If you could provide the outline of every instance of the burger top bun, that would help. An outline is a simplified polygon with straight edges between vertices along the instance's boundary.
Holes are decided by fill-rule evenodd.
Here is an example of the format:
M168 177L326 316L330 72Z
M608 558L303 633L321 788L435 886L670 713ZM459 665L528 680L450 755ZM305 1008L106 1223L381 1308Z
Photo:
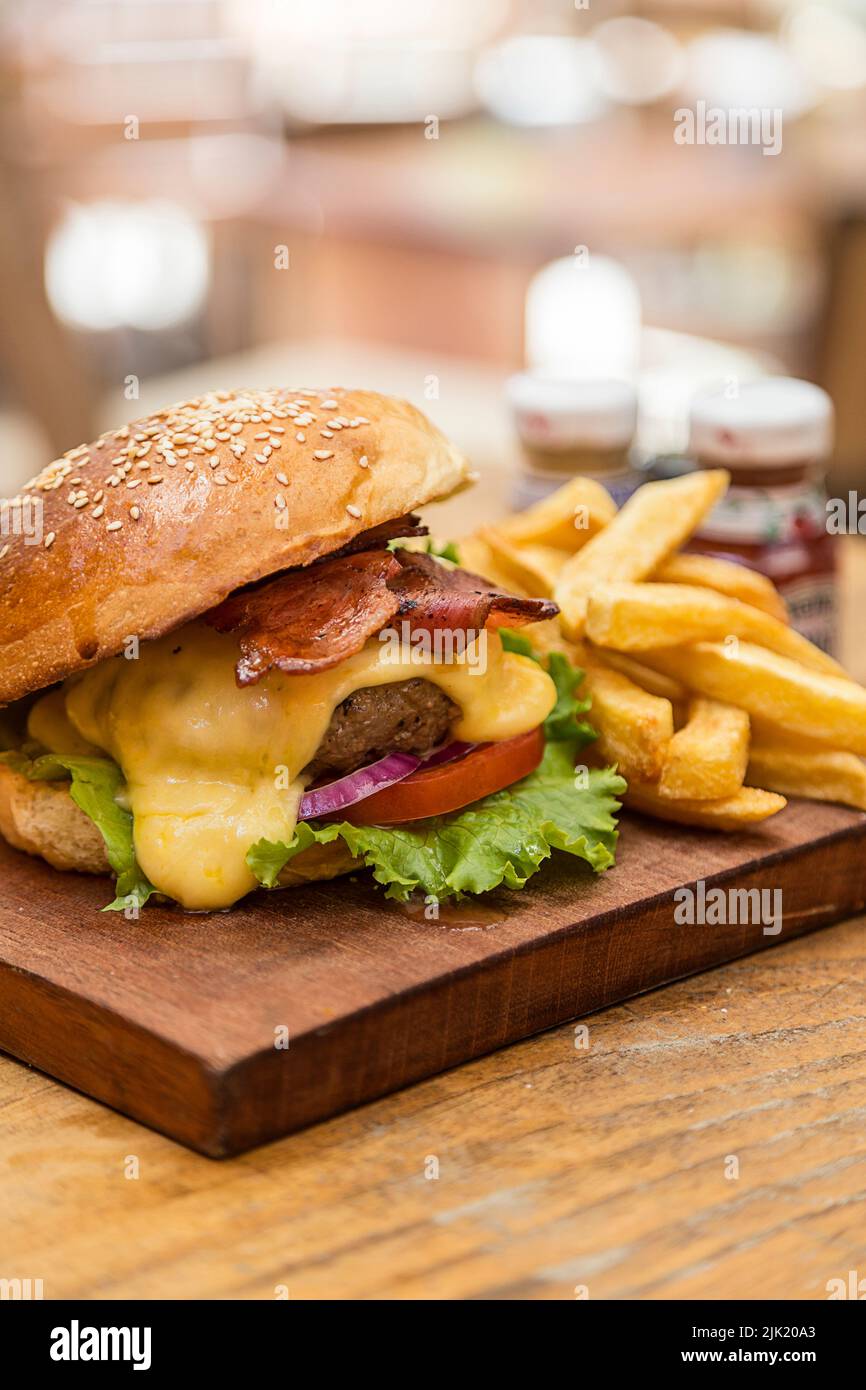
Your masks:
M153 639L208 610L233 590L282 569L304 565L343 546L363 532L457 489L467 481L467 463L423 414L405 401L362 390L219 390L166 409L73 450L51 464L4 507L6 514L0 538L0 704L8 703L121 651L127 638Z

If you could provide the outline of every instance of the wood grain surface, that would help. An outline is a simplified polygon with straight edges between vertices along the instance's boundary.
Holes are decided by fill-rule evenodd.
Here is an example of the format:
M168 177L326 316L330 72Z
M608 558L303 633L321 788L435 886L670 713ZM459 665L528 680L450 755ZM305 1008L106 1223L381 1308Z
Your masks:
M582 1285L592 1298L826 1298L827 1280L866 1270L866 923L860 918L656 991L588 1018L588 1047L576 1049L574 1026L564 1026L225 1163L217 1165L7 1059L0 1058L0 1276L43 1278L45 1297L169 1298L416 1299L470 1298L571 1300Z
M866 918L857 918L609 1008L586 1019L589 1047L576 1049L573 1025L561 1026L238 1158L216 1164L8 1058L0 1056L0 1278L43 1278L46 1298L204 1298L573 1299L575 1286L587 1286L590 1298L825 1298L827 1281L866 1269ZM840 546L843 564L843 655L849 669L866 682L866 544L850 537ZM739 1157L739 1179L725 1177L728 1155ZM439 1160L439 1179L425 1178L431 1155Z
M591 1010L825 924L866 906L866 813L799 801L752 834L678 830L632 815L623 816L616 868L600 877L560 855L523 892L494 894L481 907L486 925L466 930L467 917L443 907L440 921L411 916L385 899L365 874L283 893L258 894L229 914L190 916L168 908L148 909L138 923L101 910L107 884L103 880L57 874L41 862L0 847L0 1047L213 1157L232 1154ZM678 887L701 882L727 890L766 892L764 911L778 898L779 922L739 906L724 919L678 924L673 896Z

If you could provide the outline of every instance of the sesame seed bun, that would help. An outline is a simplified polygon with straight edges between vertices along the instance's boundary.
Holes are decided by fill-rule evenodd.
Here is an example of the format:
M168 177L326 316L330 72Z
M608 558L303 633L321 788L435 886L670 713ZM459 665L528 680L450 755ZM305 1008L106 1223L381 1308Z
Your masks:
M13 701L119 652L129 637L153 639L208 610L236 588L286 568L305 565L349 543L359 534L459 488L467 481L467 464L423 414L404 401L357 389L218 391L166 409L69 452L25 486L19 498L42 503L41 535L0 534L0 705Z

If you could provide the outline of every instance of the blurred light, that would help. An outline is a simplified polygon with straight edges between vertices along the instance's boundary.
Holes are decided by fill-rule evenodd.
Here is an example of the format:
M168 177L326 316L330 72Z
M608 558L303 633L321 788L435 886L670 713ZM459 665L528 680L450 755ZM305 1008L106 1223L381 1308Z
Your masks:
M597 119L606 109L607 103L597 84L597 60L591 41L564 36L520 35L505 40L480 55L475 68L475 84L479 97L493 114L503 121L524 126L550 126L574 124Z
M689 412L692 397L701 387L718 383L720 379L728 378L746 382L766 373L782 371L781 364L709 339L667 330L644 329L642 344L643 363L638 385L640 405L639 443L642 450L651 454L685 453L688 444Z
M334 49L355 48L371 42L393 45L423 39L446 45L458 43L470 46L487 41L499 28L508 14L507 0L434 0L364 0L363 5L351 0L228 0L227 11L231 26L242 37L266 51L281 49L284 57L307 46L321 46L324 60Z
M677 39L658 24L636 17L621 17L600 23L591 34L598 58L598 80L603 92L617 102L639 104L655 101L669 91L680 78L684 65L684 52Z
M853 89L866 85L866 26L839 10L829 8L824 4L809 3L788 15L783 30L788 45L796 60L814 81L828 88Z
M584 264L577 255L552 262L536 274L527 290L525 330L527 366L554 376L631 377L638 366L642 306L637 288L629 273L613 259L593 255Z
M257 59L258 69L256 79L259 91L278 103L289 117L311 124L424 122L431 114L442 120L466 114L474 106L471 54L459 51L431 48L421 43L408 43L400 49L376 46L353 48L333 44L321 51L314 49L281 60L278 56Z
M507 15L507 0L435 0L366 0L362 6L354 0L316 0L316 4L268 0L229 0L228 17L237 35L253 55L256 90L278 104L289 117L308 123L333 124L423 121L432 114L442 120L469 113L476 103L471 79L475 51L498 31Z
M189 319L202 305L209 281L209 244L203 228L178 205L159 201L124 203L109 200L71 206L48 240L45 261L45 282L49 300L58 317L75 326L96 331L126 326L149 330L165 328Z
M782 110L785 116L794 118L813 105L815 95L791 55L772 37L731 30L721 30L695 39L687 48L686 86L691 99L705 101L710 107Z

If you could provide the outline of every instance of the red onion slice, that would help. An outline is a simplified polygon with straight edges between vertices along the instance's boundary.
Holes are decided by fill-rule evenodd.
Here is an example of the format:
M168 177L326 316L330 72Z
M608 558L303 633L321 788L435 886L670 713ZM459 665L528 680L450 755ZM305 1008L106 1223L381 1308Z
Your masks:
M477 744L454 741L423 759L415 755L396 752L339 779L306 792L300 802L298 820L308 820L338 811L403 780L417 770L446 763L463 757L475 748Z
M397 752L390 754L376 762L332 782L308 792L301 799L299 810L299 820L306 820L337 811L402 780L416 770L421 764L421 758L415 755Z
M480 745L475 743L461 742L456 741L430 754L423 760L421 766L425 768L450 762L465 756Z

